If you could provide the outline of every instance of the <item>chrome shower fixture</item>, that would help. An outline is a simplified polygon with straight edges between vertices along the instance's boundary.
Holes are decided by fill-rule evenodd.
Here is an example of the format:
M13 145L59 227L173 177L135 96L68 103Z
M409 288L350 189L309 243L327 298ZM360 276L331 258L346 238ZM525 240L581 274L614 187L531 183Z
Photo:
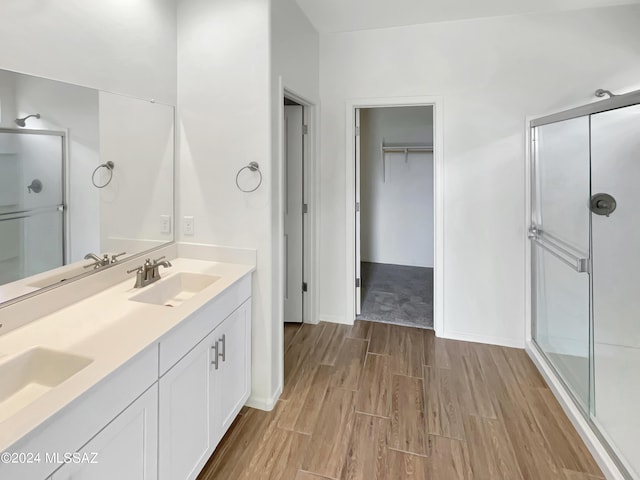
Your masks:
M610 98L617 96L610 91L605 89L599 89L595 91L595 96L598 97L604 97L606 94Z
M28 115L28 116L21 118L19 118L15 120L15 124L19 126L20 127L25 127L26 125L26 120L27 120L32 117L39 119L41 118L41 116L38 112L37 114Z

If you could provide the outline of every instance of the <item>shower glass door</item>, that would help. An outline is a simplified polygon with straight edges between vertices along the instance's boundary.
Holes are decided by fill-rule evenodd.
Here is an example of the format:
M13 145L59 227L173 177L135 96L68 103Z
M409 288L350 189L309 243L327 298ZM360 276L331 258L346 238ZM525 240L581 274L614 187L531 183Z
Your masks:
M591 115L591 156L593 204L602 193L612 195L616 209L592 214L592 250L594 349L594 386L591 410L592 419L620 459L625 459L627 469L640 479L640 432L640 318L640 104Z
M581 117L532 128L532 223L529 234L532 244L533 298L533 337L538 346L542 350L577 401L587 411L589 402L590 380L590 281L588 272L590 232L590 216L588 200L590 195L589 117Z
M64 265L64 135L59 132L32 130L0 129L0 283L6 283L24 278L60 266Z

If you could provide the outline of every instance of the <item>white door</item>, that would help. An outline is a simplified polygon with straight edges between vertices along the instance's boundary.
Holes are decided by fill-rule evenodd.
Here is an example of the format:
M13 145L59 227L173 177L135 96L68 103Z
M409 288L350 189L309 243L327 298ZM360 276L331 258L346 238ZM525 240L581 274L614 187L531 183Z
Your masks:
M75 459L53 474L52 480L111 480L115 479L146 480L157 480L158 400L158 386L155 384L117 417L76 454Z
M160 415L159 476L161 480L184 480L196 478L208 458L211 445L210 419L212 414L211 382L213 333L211 333L165 374L160 380Z
M360 158L361 154L360 135L360 109L356 109L355 112L355 197L355 236L355 270L356 274L355 285L355 295L356 315L361 314L361 251L361 225L360 202Z
M303 159L303 107L296 105L286 105L284 109L284 144L285 148L284 183L285 187L284 214L284 263L285 278L284 287L284 321L301 323L303 319Z

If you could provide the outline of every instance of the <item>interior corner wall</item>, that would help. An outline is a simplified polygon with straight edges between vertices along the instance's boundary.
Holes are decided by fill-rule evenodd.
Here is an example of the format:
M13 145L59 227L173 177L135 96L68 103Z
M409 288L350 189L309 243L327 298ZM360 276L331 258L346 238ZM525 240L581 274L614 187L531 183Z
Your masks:
M90 0L48 0L44 2L33 0L1 0L0 5L0 44L4 46L0 51L0 68L89 87L158 101L176 105L176 0L140 0L135 2Z
M434 200L433 153L428 152L398 153L392 152L382 153L382 144L433 145L433 108L429 106L415 107L361 108L361 176L361 260L367 262L434 268Z
M322 175L320 235L321 315L352 321L346 317L347 295L352 295L352 288L346 285L345 266L347 255L345 191L346 149L346 100L368 98L440 95L444 106L444 173L443 197L444 211L444 329L438 335L523 347L525 326L525 116L543 114L594 101L593 93L598 87L622 92L640 88L640 28L640 5L623 6L430 24L376 30L320 35L320 68L322 108Z
M281 86L313 103L319 108L319 36L315 29L294 0L271 0L270 31L271 57L271 125L272 205L272 284L274 289L272 293L272 327L274 334L272 338L272 346L274 354L272 368L277 374L277 383L283 387L283 359L284 355L283 336L283 323L284 319L283 306L284 263L283 254L284 250L283 241L284 228L283 223L284 174L281 162L282 144L283 103Z
M272 189L271 133L269 0L178 0L178 147L177 183L178 187L177 223L180 241L257 249L257 270L253 275L252 322L252 405L269 405L277 388L278 372L274 369L272 295L273 290L271 254L272 246ZM254 193L243 193L236 186L236 173L253 160L259 163L263 178L262 184ZM253 188L258 180L258 174L245 171L238 181L246 188ZM187 236L181 231L182 219L186 215L194 217L194 235Z

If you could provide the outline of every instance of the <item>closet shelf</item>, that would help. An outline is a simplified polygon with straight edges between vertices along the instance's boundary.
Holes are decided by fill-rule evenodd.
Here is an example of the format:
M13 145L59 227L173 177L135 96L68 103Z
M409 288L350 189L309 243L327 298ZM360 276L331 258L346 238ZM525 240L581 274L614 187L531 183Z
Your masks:
M433 152L433 145L382 145L382 151L386 153L411 153L415 152L420 153L429 152Z
M433 145L399 144L386 144L383 142L381 146L383 166L383 183L386 183L386 153L405 153L405 163L408 163L408 157L410 153L433 153Z

